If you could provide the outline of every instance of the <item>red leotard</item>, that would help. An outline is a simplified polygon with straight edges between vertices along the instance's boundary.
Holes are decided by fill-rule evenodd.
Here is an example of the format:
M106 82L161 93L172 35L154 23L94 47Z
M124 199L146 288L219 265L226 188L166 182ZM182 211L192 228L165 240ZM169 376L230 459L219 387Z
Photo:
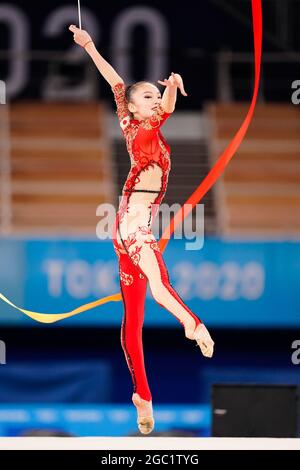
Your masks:
M124 314L121 333L121 342L132 377L135 391L145 400L151 400L151 395L145 371L143 354L142 337L142 329L144 318L144 306L148 280L151 292L156 302L171 312L180 322L185 327L197 327L200 320L185 304L170 283L168 273L157 242L151 230L152 225L158 211L159 205L165 195L170 167L170 148L160 132L160 127L171 114L165 112L160 105L154 115L144 120L131 119L125 96L125 87L124 83L118 83L113 89L119 119L131 161L131 168L123 188L121 200L115 222L113 237L114 248L119 260L119 268L121 292L124 305Z

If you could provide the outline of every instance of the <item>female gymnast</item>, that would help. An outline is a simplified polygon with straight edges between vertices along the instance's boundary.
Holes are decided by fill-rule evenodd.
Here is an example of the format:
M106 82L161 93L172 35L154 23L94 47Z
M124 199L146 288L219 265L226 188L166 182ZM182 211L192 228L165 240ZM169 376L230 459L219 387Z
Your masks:
M183 326L186 337L197 342L204 356L209 357L213 355L214 342L205 326L197 316L188 308L170 283L168 273L160 250L151 228L161 202L166 192L170 165L170 148L159 129L174 111L177 97L177 87L186 96L181 75L172 73L169 78L157 82L166 87L162 96L154 83L142 81L126 87L123 80L113 68L98 52L90 35L85 31L72 25L68 28L73 34L74 41L86 50L101 74L111 87L114 94L120 124L126 143L131 162L131 168L123 188L121 200L115 222L113 237L114 248L118 258L120 282L124 311L121 333L121 343L134 385L132 400L137 410L137 421L140 432L144 434L150 433L154 427L152 399L145 370L142 340L142 329L144 318L144 306L148 280L151 292L156 302L172 313Z

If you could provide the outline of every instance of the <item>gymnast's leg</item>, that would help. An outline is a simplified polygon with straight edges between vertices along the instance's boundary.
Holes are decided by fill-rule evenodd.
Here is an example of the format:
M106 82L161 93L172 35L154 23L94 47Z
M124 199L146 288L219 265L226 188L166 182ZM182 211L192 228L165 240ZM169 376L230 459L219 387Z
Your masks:
M186 337L196 340L201 349L202 353L207 357L211 357L213 353L213 342L205 326L201 321L185 304L178 294L171 285L166 267L156 240L151 230L152 221L152 213L153 195L143 194L136 193L130 196L129 200L126 200L126 210L118 223L118 233L122 245L134 265L139 269L142 274L148 278L150 289L155 300L173 314L184 327Z
M144 308L147 285L147 280L134 265L128 255L121 253L119 259L120 282L122 295L124 306L124 314L121 332L121 343L132 378L134 386L134 392L132 398L133 402L137 409L138 415L138 425L140 430L143 434L147 434L151 432L154 426L151 393L149 387L145 370L142 337L142 330L144 318Z
M145 241L140 251L139 266L148 279L150 288L153 296L156 301L172 313L184 327L186 337L196 340L204 356L208 357L212 357L214 343L211 338L208 331L205 326L201 321L186 305L172 286L170 282L168 272L158 245L156 241L153 241L154 235L150 234L151 241Z
M201 321L186 305L172 286L169 279L168 272L158 245L151 231L148 227L139 226L130 239L135 241L129 244L123 241L124 245L127 249L128 255L137 268L139 268L142 274L148 278L150 288L153 296L157 303L158 303L172 313L184 327L186 337L193 340L196 340L204 356L208 357L212 357L214 343L208 331L205 326Z

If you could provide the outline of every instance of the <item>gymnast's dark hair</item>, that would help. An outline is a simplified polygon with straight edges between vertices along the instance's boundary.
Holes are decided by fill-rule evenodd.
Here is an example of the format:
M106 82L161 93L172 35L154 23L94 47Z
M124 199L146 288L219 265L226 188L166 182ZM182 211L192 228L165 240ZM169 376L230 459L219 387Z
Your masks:
M140 81L133 84L126 86L125 91L125 97L127 102L130 102L132 98L132 95L137 88L142 85L146 83L149 83L155 86L156 86L153 82L149 81Z

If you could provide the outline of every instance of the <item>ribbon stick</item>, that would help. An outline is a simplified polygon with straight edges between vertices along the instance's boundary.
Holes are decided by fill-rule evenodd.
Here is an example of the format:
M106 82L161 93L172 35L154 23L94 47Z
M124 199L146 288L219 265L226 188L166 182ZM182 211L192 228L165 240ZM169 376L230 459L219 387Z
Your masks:
M81 9L80 0L78 0L78 9L79 25L79 29L82 29L81 24Z
M246 133L253 116L258 94L260 75L262 44L262 13L261 0L251 0L252 6L253 31L254 41L254 52L255 74L254 90L250 106L247 114L240 128L203 181L187 200L171 221L169 225L165 230L159 242L160 250L164 251L170 238L178 224L180 224L183 220L208 191L217 180L241 144ZM37 321L45 323L52 323L72 316L112 301L122 301L121 292L108 296L81 306L69 312L61 314L45 314L33 312L17 307L4 296L0 292L0 297L3 301ZM79 27L81 27L80 0L78 0L79 22Z

